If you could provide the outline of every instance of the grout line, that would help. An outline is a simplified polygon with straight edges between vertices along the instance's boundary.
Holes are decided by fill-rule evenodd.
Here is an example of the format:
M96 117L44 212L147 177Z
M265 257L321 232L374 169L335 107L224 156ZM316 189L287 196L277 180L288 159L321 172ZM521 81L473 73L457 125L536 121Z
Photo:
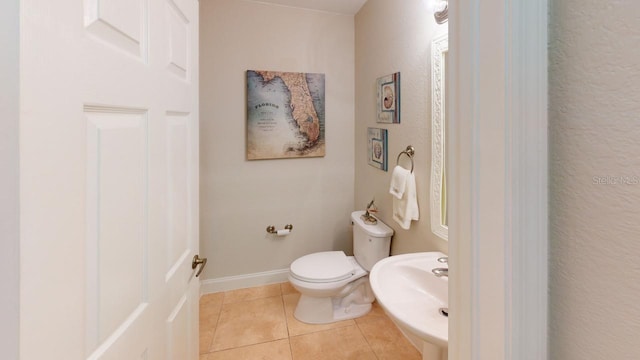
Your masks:
M218 353L237 349L246 348L258 345L262 345L266 344L273 343L284 340L288 340L288 338L279 338L281 339L276 339L259 342L258 343L241 345L229 348L213 351L210 352L205 354L200 354L202 355L206 355Z
M222 306L221 302L217 316L214 323L209 325L214 329L210 337L208 337L208 341L205 353L199 353L199 356L206 355L211 353L210 349L212 344L219 319ZM202 308L201 304L202 298L201 296L198 301L199 313L198 325L199 327L199 342L201 339L201 335L200 328L202 320ZM206 307L210 308L211 304ZM211 328L207 328L208 331ZM222 297L224 296L222 293Z
M317 333L329 331L334 330L341 329L352 326L357 325L354 321L353 323L345 323L341 325L337 326L333 326L329 328L320 329L316 330L312 330L299 334L291 336L293 337L298 337ZM345 321L352 320L354 319L350 319L346 320L342 320L340 321ZM321 325L323 324L319 324L317 325Z
M289 346L291 360L295 360L293 358L293 350L291 342L291 337L287 315L285 302L284 298L284 294L282 292L282 286L281 289L281 297L285 322L286 327L287 331L287 339Z
M318 333L334 331L340 329L342 329L356 325L355 323L353 324L344 324L343 326L339 326L328 328L316 330L292 336L293 337L301 337L313 334L318 334Z
M223 292L221 302L216 319L215 324L215 329L210 341L208 348L208 354L212 353L211 349L213 345L214 340L219 329L218 323L219 325L221 315L223 310L225 294Z
M290 359L293 360L293 349L291 343L291 334L289 329L289 325L286 308L284 297L285 295L283 291L283 284L285 283L279 283L280 293L282 304L283 313L287 332L287 340L289 345L290 355Z
M380 359L380 358L375 350L372 346L369 340L369 339L360 327L360 324L356 321L354 321L359 331L363 337L368 346L370 350L378 360Z
M283 313L286 327L287 333L287 338L290 338L291 336L289 328L289 325L287 317L285 301L284 302L284 297L285 296L281 295L281 300Z
M248 302L253 301L275 298L282 295L270 295L272 296L258 297L259 298L244 299L242 300L225 303L222 305L232 305L244 303Z
M247 288L234 290L223 291L220 293L226 294L230 292L238 292L244 290L267 287L269 286L278 285L278 295L260 296L253 298L249 298L243 299L227 302L223 302L224 305L228 304L232 304L245 302L250 301L275 297L280 295L281 297L282 293L282 290L280 284L281 283L278 283L274 284L262 285L251 288Z

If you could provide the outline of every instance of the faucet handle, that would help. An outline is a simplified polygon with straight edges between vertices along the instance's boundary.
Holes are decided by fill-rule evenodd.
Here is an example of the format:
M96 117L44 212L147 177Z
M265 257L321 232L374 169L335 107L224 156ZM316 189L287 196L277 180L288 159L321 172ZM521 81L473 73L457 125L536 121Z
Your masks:
M446 257L441 257L437 259L438 262L446 264L448 263L448 257L444 256Z

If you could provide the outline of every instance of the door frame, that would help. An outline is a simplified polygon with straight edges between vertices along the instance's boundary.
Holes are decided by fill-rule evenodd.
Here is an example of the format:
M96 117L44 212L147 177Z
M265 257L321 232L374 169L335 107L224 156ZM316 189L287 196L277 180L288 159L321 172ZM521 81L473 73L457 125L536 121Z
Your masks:
M0 272L2 276L3 294L0 298L0 358L7 359L19 359L19 335L20 269L19 194L19 53L20 0L9 0L0 2L0 45L3 50L3 54L0 58L0 93L2 97L0 101L0 168L2 172L0 179L0 244Z
M449 248L450 258L450 314L449 359L547 359L548 274L547 265L548 238L547 79L547 0L534 1L524 0L482 1L478 0L458 0L450 3L449 20L451 66L451 117L447 152L451 155Z
M450 4L450 48L453 55L455 70L451 76L453 100L451 128L456 135L449 140L448 151L459 166L459 171L452 169L451 178L451 237L450 241L451 273L450 286L452 312L450 322L450 359L472 359L491 358L479 346L486 337L492 337L504 350L502 358L533 359L547 359L547 223L548 219L547 196L547 34L547 1L506 0L502 3L484 2L480 11L479 0L459 0ZM508 210L506 200L499 211L512 226L494 229L501 236L498 242L502 250L501 254L480 253L481 234L472 237L471 232L477 224L482 209L495 211L494 204L480 201L481 185L478 176L488 171L472 153L483 141L485 124L481 121L484 117L475 106L480 98L477 75L487 64L479 62L482 40L493 41L495 56L508 56L510 68L503 64L503 80L527 77L530 81L511 82L512 96L501 95L511 106L502 108L504 119L509 127L501 142L514 152L507 158L505 149L500 153L505 161L492 163L510 174L510 184L520 184L515 188L502 188L511 194ZM480 297L496 288L504 288L503 299L510 295L509 307L497 307L479 301ZM480 315L485 312L499 315L504 320L497 333L481 332L485 326ZM2 333L18 336L19 319L2 323ZM2 244L3 248L19 249L18 227L9 225L15 234ZM494 264L503 275L500 279L479 279L492 268ZM10 10L2 13L19 20L19 8L10 6L17 2L3 2ZM461 129L459 117L474 119L474 129ZM19 282L18 264L14 264L16 269L7 275L10 282ZM3 118L11 120L12 109L0 108ZM11 128L5 133L17 140L19 135L18 128ZM16 47L6 50L17 58L20 50ZM475 85L474 90L461 93L464 85ZM15 89L20 85L17 80L4 84ZM9 173L18 176L18 169L10 168ZM4 32L18 39L17 32ZM460 211L466 203L470 211ZM9 71L3 62L1 72ZM1 347L11 354L15 349ZM500 41L496 41L495 34L501 34ZM15 292L13 298L19 299L19 292ZM462 78L472 73L476 77ZM506 22L507 12L512 21ZM3 129L12 125L3 123ZM16 217L19 209L13 209ZM478 29L490 31L473 32Z

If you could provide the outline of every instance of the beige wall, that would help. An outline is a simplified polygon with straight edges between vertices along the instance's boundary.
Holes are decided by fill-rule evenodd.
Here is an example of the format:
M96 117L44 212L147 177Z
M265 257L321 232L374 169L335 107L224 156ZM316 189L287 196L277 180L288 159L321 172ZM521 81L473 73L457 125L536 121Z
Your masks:
M19 350L19 269L19 163L19 39L19 0L14 0L0 2L0 47L2 51L0 58L0 194L0 273L2 277L2 290L0 294L0 358L7 359L17 359Z
M328 250L351 250L351 231L349 215L354 208L354 17L350 16L235 0L202 0L201 5L201 118L201 255L208 257L209 263L204 273L204 280L285 269L298 257L312 252ZM245 153L246 93L245 73L247 69L324 73L326 77L326 156L322 158L247 161ZM294 225L292 235L275 239L264 230L269 224L280 228L289 223Z
M640 355L640 242L640 105L640 54L637 49L640 38L640 3L633 1L611 2L596 0L565 0L551 2L550 35L550 113L550 330L549 334L550 358L563 360L602 359L637 359Z
M356 116L355 139L355 206L362 209L374 196L379 209L379 217L396 231L392 244L392 254L435 250L447 252L447 243L431 233L429 194L431 154L431 106L430 43L434 36L446 31L446 26L438 26L427 12L423 0L403 0L401 7L396 0L369 0L356 16ZM416 152L414 160L420 216L420 220L412 223L410 230L404 230L392 220L392 199L388 192L391 173L398 155L408 145L414 145ZM401 124L376 124L376 78L397 72L401 72ZM389 171L385 172L369 166L367 162L367 127L388 128L389 144ZM403 156L401 160L406 162L407 158Z

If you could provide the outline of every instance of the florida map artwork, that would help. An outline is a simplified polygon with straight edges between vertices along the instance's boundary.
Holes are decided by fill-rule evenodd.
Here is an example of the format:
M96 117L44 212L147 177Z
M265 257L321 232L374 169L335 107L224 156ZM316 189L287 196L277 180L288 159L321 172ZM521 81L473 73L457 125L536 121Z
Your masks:
M325 155L325 74L247 70L247 160L311 157L321 157Z

